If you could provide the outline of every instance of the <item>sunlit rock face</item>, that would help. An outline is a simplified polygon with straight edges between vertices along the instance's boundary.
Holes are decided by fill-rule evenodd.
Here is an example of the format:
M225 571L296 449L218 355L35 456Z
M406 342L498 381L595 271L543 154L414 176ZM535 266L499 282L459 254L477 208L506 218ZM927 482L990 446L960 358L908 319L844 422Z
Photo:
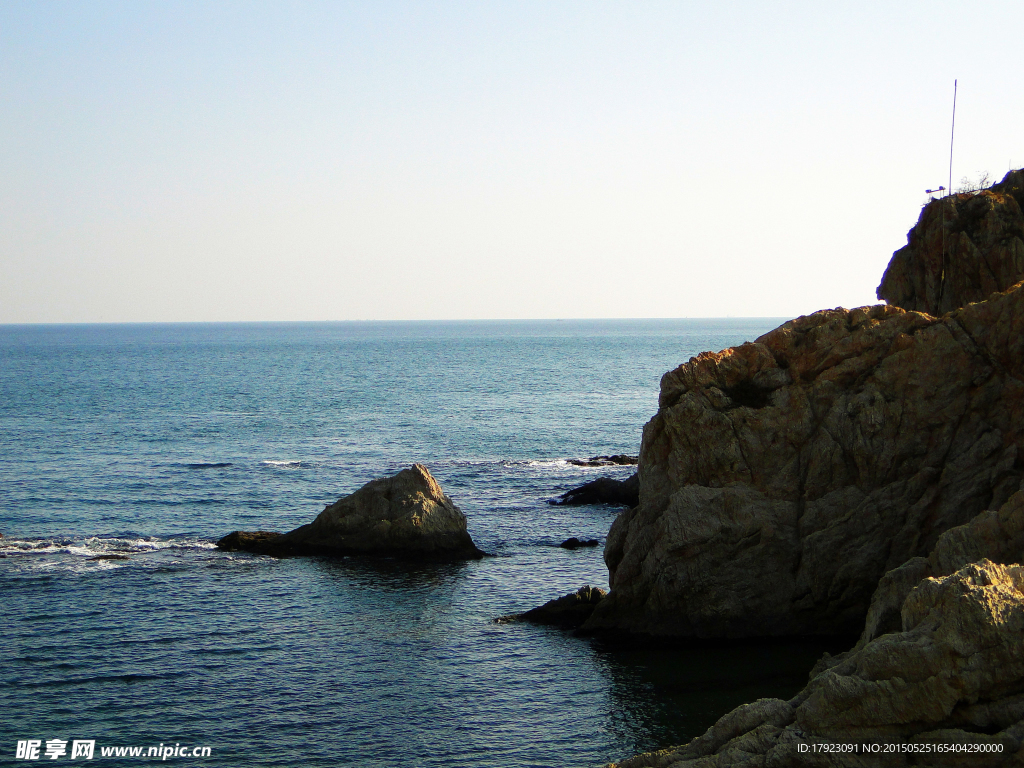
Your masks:
M1024 197L1024 172L1017 171L990 190L932 202L911 234L911 244L894 255L880 291L892 302L906 305L827 310L793 320L751 343L717 353L703 353L662 377L658 414L645 426L640 459L640 504L619 516L609 533L605 554L612 590L583 629L701 637L859 633L878 578L911 558L927 555L941 533L1003 503L1020 483L1024 386L1024 289L1016 283L1024 272L1024 222L1017 197ZM942 226L943 206L951 208L945 253L933 228Z
M326 507L314 521L285 534L234 532L217 543L222 549L241 549L274 555L318 554L333 555L374 555L449 560L481 558L483 554L474 544L467 530L466 517L443 491L424 465L414 464L396 475L371 481L355 492Z
M585 629L622 629L649 634L718 637L860 632L872 592L883 574L915 556L928 555L941 533L1003 503L1021 482L1020 446L1024 440L1024 289L1023 285L940 319L887 306L822 311L787 323L755 341L717 354L705 353L663 376L659 412L645 427L640 462L640 506L619 516L610 530L605 552L612 590L588 622Z
M885 765L1017 765L1024 750L1024 548L1024 492L1021 488L1024 395L1024 172L1015 171L989 190L937 200L926 207L905 248L895 253L877 293L890 305L824 311L796 319L752 342L717 354L705 353L663 376L658 414L646 425L640 458L640 504L615 520L605 550L613 590L596 607L584 629L705 637L728 637L861 632L852 651L818 662L805 689L789 701L765 699L739 707L689 744L627 759L619 767L860 766L884 764L870 752L813 748L817 745L884 744L907 746L884 756Z

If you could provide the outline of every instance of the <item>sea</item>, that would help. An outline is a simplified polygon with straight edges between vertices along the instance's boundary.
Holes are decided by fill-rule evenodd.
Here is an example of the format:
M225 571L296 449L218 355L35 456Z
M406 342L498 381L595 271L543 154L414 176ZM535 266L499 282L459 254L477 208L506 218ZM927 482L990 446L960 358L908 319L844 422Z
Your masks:
M638 452L642 427L656 412L660 376L699 353L754 340L781 319L735 319L62 325L0 325L0 764L27 765L33 753L49 765L88 759L111 765L155 761L182 766L595 767L639 752L686 742L733 707L763 696L789 697L801 688L822 647L812 642L633 646L580 637L556 628L493 621L588 585L609 586L601 547L571 551L557 545L571 536L604 540L619 506L552 506L559 494L599 476L627 477L635 467L579 467L568 460ZM288 530L311 520L330 502L415 462L425 464L466 515L472 539L492 557L452 565L354 557L282 559L216 550L215 540L234 530Z

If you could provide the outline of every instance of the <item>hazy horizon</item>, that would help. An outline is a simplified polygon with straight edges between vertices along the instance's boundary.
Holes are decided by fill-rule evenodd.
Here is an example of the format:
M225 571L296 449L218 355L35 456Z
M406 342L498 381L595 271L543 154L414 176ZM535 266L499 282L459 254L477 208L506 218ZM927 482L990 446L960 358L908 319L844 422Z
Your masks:
M987 172L998 181L1013 164L1024 165L1019 127L1024 121L1015 56L1024 6L999 0L968 12L953 2L756 4L598 3L182 2L7 3L0 7L0 301L1 324L657 318L794 317L826 308L878 304L873 292L892 253L903 246L930 188L948 184L953 80L959 79L952 184Z
M0 327L41 326L74 326L79 325L102 326L140 325L236 325L335 324L349 323L354 324L375 323L379 324L510 323L606 322L663 322L688 321L755 320L785 321L792 319L781 316L744 316L729 315L714 317L578 317L550 318L442 318L420 319L353 319L331 320L201 320L85 322L50 322L0 323Z

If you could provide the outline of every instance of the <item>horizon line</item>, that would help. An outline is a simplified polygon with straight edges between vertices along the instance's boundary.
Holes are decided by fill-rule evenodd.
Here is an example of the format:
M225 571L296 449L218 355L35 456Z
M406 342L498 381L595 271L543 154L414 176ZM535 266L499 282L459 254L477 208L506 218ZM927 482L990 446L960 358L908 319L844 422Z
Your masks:
M336 324L403 323L407 324L422 323L490 323L577 322L664 321L689 320L763 320L794 319L783 315L721 315L717 316L637 317L590 317L482 318L408 319L358 319L336 320L154 320L102 321L47 321L25 322L0 322L0 328L39 326L127 326L156 325L243 325Z

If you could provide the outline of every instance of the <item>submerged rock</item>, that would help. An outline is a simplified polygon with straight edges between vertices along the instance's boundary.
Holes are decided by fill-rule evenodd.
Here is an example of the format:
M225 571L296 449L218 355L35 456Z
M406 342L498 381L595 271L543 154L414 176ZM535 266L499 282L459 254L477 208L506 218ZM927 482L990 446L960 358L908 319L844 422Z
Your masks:
M604 466L629 465L636 465L639 457L622 454L607 456L608 455L594 456L587 459L568 459L567 463L577 466L585 466L589 467Z
M131 559L125 555L107 554L109 555L102 555L94 556L86 558L87 561L126 560Z
M592 612L597 604L605 597L606 592L602 589L585 585L575 592L547 602L543 605L520 614L516 614L495 619L495 623L507 623L520 621L545 625L553 625L565 628L578 628Z
M468 533L465 515L456 507L423 465L415 464L393 476L375 480L324 509L313 522L285 534L234 532L217 543L223 549L240 549L278 556L309 554L344 555L361 554L447 560L480 559L484 554L476 547Z
M600 541L596 539L586 539L582 540L576 537L571 537L559 544L559 547L572 550L583 547L595 547L599 545Z
M251 532L241 531L235 531L221 538L215 543L219 549L227 551L258 551L271 541L281 536L280 532L258 531Z
M635 474L624 480L618 480L608 477L602 477L566 492L557 499L549 502L556 505L567 505L572 506L594 504L612 504L634 506L639 502L639 476Z

